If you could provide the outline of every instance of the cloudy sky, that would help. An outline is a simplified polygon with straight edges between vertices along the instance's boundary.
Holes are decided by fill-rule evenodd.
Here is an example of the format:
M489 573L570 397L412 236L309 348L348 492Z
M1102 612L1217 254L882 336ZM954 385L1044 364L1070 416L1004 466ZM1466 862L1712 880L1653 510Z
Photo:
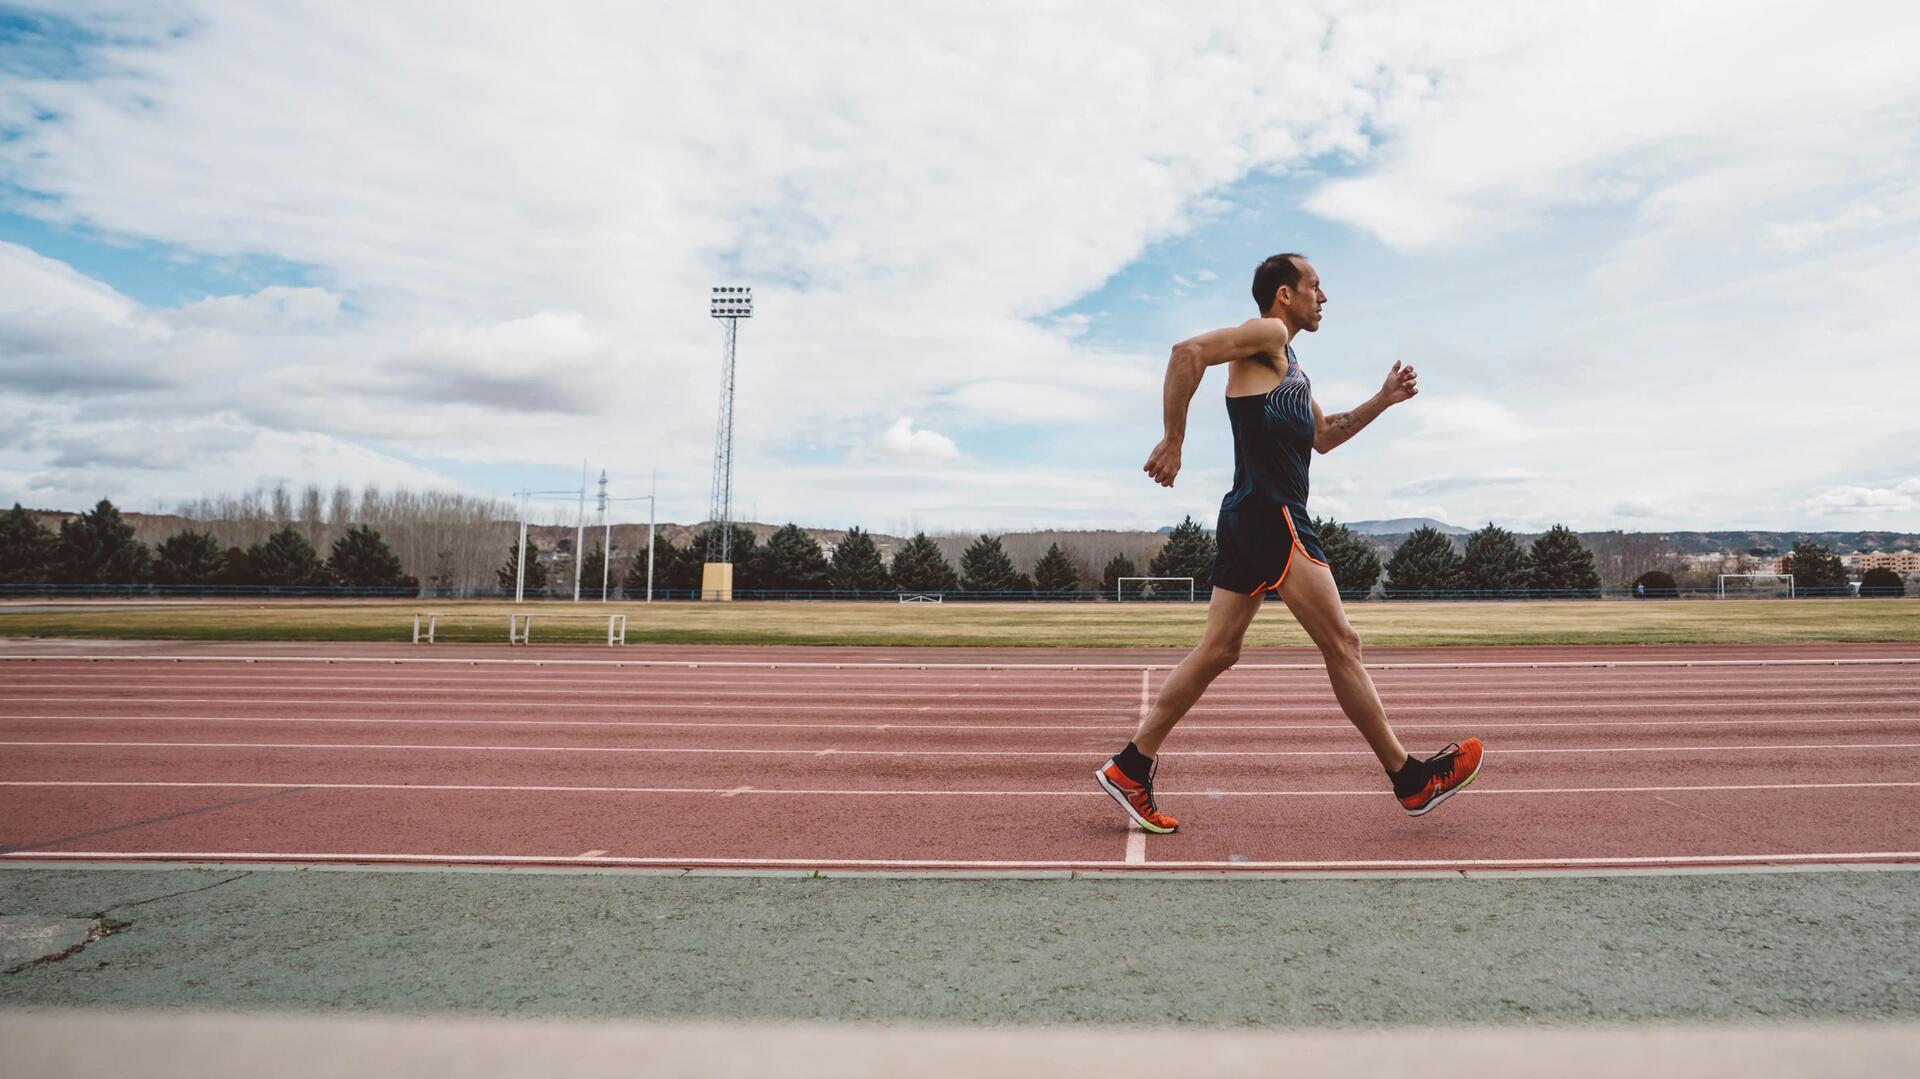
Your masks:
M1314 467L1314 510L1346 519L1418 516L1532 528L1920 528L1920 7L1906 2L1186 4L238 4L184 0L0 2L0 502L75 509L105 495L140 510L271 481L436 486L487 494L574 484L583 457L633 495L657 468L663 519L697 521L707 509L722 333L705 311L710 284L753 285L757 316L741 328L736 511L761 520L878 528L1153 527L1214 511L1232 473L1219 371L1200 388L1179 485L1158 489L1139 470L1159 434L1159 385L1171 343L1251 316L1251 268L1281 249L1311 254L1331 296L1324 327L1297 347L1327 412L1358 404L1397 358L1418 364L1424 392Z

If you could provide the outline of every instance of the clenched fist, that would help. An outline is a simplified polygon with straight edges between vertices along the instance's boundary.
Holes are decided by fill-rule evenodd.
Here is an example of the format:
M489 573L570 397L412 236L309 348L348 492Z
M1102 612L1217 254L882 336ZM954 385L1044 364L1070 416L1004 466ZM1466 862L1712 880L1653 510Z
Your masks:
M1172 487L1181 466L1181 444L1163 439L1151 452L1143 470L1157 483L1164 486Z

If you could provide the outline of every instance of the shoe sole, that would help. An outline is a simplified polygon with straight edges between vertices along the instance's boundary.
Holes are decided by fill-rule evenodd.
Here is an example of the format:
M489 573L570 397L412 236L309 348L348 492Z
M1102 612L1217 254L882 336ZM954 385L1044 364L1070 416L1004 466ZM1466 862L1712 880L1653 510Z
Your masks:
M1484 763L1484 754L1481 760L1465 780L1436 796L1418 810L1409 809L1405 810L1409 816L1416 817L1426 814L1453 795L1469 786L1477 776Z
M1157 826L1145 820L1134 808L1123 792L1113 785L1105 776L1104 767L1096 771L1095 777L1101 788L1115 800L1134 822L1147 831L1157 834L1170 834L1177 831L1177 827L1170 829Z

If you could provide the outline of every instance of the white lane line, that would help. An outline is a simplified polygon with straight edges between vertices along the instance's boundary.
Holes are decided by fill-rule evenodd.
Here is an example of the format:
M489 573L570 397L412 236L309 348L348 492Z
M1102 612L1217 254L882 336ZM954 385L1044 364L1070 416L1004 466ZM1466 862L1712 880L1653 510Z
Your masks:
M1146 863L1146 832L1135 822L1129 820L1123 862L1129 865L1141 865Z
M945 750L846 749L835 747L721 747L493 745L394 743L191 742L77 740L5 740L0 746L50 748L259 749L271 750L315 750L594 754L723 755L922 757L976 756L1093 758L1098 755L1085 749L1051 750L974 748ZM1920 742L1874 743L1772 744L1499 748L1500 755L1749 752L1920 749ZM1184 758L1209 757L1373 757L1371 750L1237 750L1165 750L1166 755Z
M1174 664L1088 662L1068 663L848 661L728 660L699 659L675 660L545 658L234 655L124 655L81 656L27 653L0 654L0 662L99 664L143 662L200 663L371 664L398 666L481 666L580 667L779 670L998 670L1097 671L1170 670ZM1365 664L1371 670L1547 669L1680 667L1874 666L1920 664L1920 656L1901 657L1632 659L1460 661L1378 661ZM1324 671L1322 663L1238 663L1237 670Z
M66 704L191 704L417 708L427 703L437 707L486 708L647 711L656 707L684 711L762 712L868 712L889 713L930 711L932 706L827 703L739 704L727 702L676 702L657 706L645 701L621 702L568 702L549 706L537 701L524 702L477 699L445 699L428 702L415 700L180 697L16 697L8 698L13 703ZM1546 704L1499 704L1501 712L1526 711L1582 712L1657 707L1668 709L1836 707L1920 707L1920 698L1872 699L1792 699L1631 702L1566 702ZM1096 705L1065 707L1049 705L1023 709L1015 705L988 706L940 705L942 713L1001 713L1019 711L1053 714L1112 713L1112 708ZM1394 705L1394 713L1485 711L1494 706L1479 704L1442 705ZM1202 704L1189 714L1270 713L1279 705L1223 706ZM1338 705L1318 701L1300 706L1299 711L1338 711Z
M113 686L232 683L262 686L389 686L432 689L439 687L566 686L629 690L706 692L718 687L823 689L827 688L966 689L1012 693L1040 687L1067 693L1102 686L1131 671L1106 671L1080 679L1035 676L1048 672L970 672L999 675L989 680L900 680L874 671L847 680L810 674L769 676L725 671L694 679L583 677L574 672L558 671L535 677L504 676L478 672L455 676L424 676L261 672L245 674L137 670L133 671L34 673L6 672L5 684L28 686ZM1495 679L1433 677L1422 673L1378 671L1377 685L1394 688L1429 686L1437 691L1476 688L1554 687L1618 689L1647 686L1765 686L1857 684L1911 685L1917 673L1909 669L1890 669L1870 673L1840 670L1832 672L1770 671L1721 677L1710 671L1677 677L1625 669L1612 677L1532 679L1522 672ZM1316 670L1278 679L1231 672L1221 677L1210 692L1235 689L1286 690L1327 685L1321 672Z
M606 856L609 853L603 849L596 849L583 852L576 856L576 860L601 858Z
M812 797L846 796L971 797L1107 798L1101 790L1029 790L985 791L974 789L862 789L660 788L607 786L218 781L16 780L0 782L0 788L139 788L228 789L377 790L431 792L566 793L666 795L718 795ZM1920 781L1859 781L1851 782L1610 787L1492 788L1477 785L1459 793L1463 796L1678 793L1920 788ZM1282 798L1352 797L1382 798L1390 792L1379 787L1365 790L1206 790L1158 792L1167 796Z
M66 860L138 861L287 861L380 863L533 865L563 863L615 866L712 866L801 868L826 867L894 869L1086 869L1125 868L1126 862L1090 860L870 859L713 857L607 857L588 859L564 856L363 853L356 852L145 851L22 851L0 853L0 859L19 861ZM1230 861L1187 860L1151 863L1154 871L1186 869L1277 870L1478 870L1599 867L1690 867L1786 864L1849 864L1920 861L1920 851L1851 851L1814 853L1756 853L1717 855L1651 855L1485 859L1449 859Z
M84 715L35 713L20 715L0 715L0 722L188 722L225 723L507 727L831 730L886 732L1045 732L1064 731L1111 732L1128 730L1133 719L1084 724L946 723L889 721L884 723L761 722L716 720L572 720L525 718L506 719L285 716L209 716L166 714L118 714ZM1673 719L1664 717L1644 720L1569 720L1526 722L1470 721L1474 730L1530 730L1587 727L1659 727L1857 725L1920 723L1920 712L1910 716L1872 717ZM1182 723L1182 737L1198 732L1232 735L1251 732L1352 731L1351 723L1199 723ZM1460 722L1420 723L1395 723L1396 730L1458 729Z

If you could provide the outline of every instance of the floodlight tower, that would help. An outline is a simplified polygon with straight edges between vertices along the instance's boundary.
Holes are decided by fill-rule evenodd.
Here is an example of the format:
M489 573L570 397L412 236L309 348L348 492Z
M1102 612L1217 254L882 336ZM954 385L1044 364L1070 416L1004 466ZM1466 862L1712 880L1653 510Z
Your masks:
M731 525L731 496L733 429L733 409L738 321L752 316L752 292L750 287L722 286L711 289L710 316L726 323L722 382L714 461L710 518L718 532L717 551L709 547L708 561L703 568L702 599L732 600Z

